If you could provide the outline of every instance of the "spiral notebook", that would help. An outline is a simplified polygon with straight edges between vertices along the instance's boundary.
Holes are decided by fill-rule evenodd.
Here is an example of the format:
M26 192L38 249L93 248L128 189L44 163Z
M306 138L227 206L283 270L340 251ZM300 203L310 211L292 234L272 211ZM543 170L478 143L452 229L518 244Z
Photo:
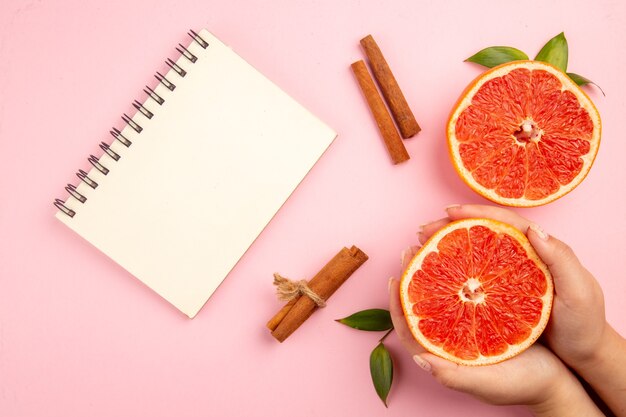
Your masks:
M135 101L136 115L123 115L124 129L112 129L113 140L99 144L103 154L89 156L90 171L78 170L79 182L66 187L68 198L55 200L57 218L192 319L335 138L336 133L271 82L207 30L189 33L191 40L187 45L178 44L178 60L167 59L168 72L156 74L158 83L154 89L146 86L144 102Z

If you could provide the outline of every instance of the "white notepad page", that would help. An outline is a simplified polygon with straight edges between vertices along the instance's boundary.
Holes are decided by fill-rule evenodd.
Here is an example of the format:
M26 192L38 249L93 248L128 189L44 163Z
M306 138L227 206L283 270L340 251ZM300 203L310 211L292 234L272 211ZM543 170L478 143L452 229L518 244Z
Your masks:
M205 29L198 34L210 44L205 50L193 40L187 49L198 58L194 64L182 56L175 62L188 73L183 78L172 69L164 76L177 87L171 92L161 84L154 90L166 101L161 105L149 97L143 105L155 115L150 120L139 112L132 119L144 129L138 134L128 125L121 133L133 143L127 148L116 140L109 146L122 157L117 161L104 154L99 161L111 171L105 176L94 168L87 175L99 184L94 190L82 181L76 189L88 199L84 204L69 196L64 204L76 213L72 218L59 210L56 217L187 315L193 318L334 139L336 133L286 94Z

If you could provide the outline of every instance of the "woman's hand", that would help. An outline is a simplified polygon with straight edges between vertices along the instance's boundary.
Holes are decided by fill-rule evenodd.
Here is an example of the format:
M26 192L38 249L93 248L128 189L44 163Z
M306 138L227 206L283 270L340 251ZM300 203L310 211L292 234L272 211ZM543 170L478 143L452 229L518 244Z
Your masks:
M404 319L399 302L398 281L390 280L390 308L395 327L400 339L420 367L430 372L444 385L473 395L491 404L527 404L536 414L567 415L575 403L578 415L601 415L574 376L554 354L540 344L535 344L521 354L504 362L490 366L474 367L460 366L428 353L412 337ZM423 226L418 237L422 243L443 226L454 220L476 217L491 218L508 223L527 233L530 241L540 257L545 261L554 277L556 293L550 322L545 334L550 348L570 366L592 360L599 345L611 330L604 319L604 307L601 289L591 274L582 266L569 247L560 241L547 235L543 230L529 221L506 209L488 206L462 205L447 208L448 217Z
M556 395L561 386L568 381L569 373L563 364L546 348L537 344L532 346L521 354L509 360L490 366L471 367L461 366L426 352L412 336L404 318L399 299L399 281L390 280L390 310L395 329L402 344L413 356L416 363L423 369L431 373L443 385L453 389L468 393L490 404L501 405L517 404L536 405L544 403Z
M579 382L556 356L541 344L535 344L519 355L506 361L489 366L471 367L461 366L426 352L422 346L418 344L412 336L403 315L399 297L399 282L392 278L389 283L391 317L398 337L420 368L430 373L444 386L470 394L487 403L497 405L526 405L535 416L546 416L555 417L571 415L572 410L576 410L576 415L580 417L602 416Z
M540 258L547 264L553 277L555 289L555 296L550 321L544 335L549 346L561 360L576 369L590 360L599 349L608 330L605 318L603 293L597 281L582 265L570 247L556 238L549 236L538 226L509 210L492 206L462 205L447 208L448 217L425 226L419 236L422 244L437 230L450 221L475 217L489 218L511 224L526 234Z
M538 226L509 210L493 206L463 205L447 207L448 217L424 227L420 236L422 243L444 224L454 220L475 217L484 217L496 219L510 224L525 232L537 253L548 266L553 277L555 292L551 317L543 335L548 346L561 360L587 381L616 415L626 417L626 340L621 336L606 322L603 293L596 279L582 264L569 246L557 239L547 234Z

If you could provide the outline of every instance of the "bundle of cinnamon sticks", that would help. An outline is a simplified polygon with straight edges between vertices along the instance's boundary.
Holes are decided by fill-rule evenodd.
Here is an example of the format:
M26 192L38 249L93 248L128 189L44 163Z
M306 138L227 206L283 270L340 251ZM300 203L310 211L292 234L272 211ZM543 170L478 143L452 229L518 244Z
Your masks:
M308 282L308 289L325 302L369 257L355 245L349 249L344 247ZM273 337L282 342L307 320L318 307L315 301L307 295L300 295L290 301L268 321L267 325Z
M418 133L421 129L414 116L391 70L380 49L370 34L359 41L365 52L373 73L391 113L387 109L370 74L364 60L355 61L351 66L377 124L394 165L403 162L410 158L401 138L409 138Z

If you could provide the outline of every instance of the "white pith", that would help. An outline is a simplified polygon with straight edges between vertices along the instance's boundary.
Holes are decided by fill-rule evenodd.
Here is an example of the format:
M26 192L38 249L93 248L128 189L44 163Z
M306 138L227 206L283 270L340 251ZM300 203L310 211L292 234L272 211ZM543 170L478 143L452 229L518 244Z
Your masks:
M483 302L485 298L485 294L482 292L482 284L478 279L474 278L469 278L459 290L458 294L461 301L466 302L471 302L475 304L478 304ZM466 296L466 291L470 293L471 297ZM481 290L480 292L475 291L477 290Z

